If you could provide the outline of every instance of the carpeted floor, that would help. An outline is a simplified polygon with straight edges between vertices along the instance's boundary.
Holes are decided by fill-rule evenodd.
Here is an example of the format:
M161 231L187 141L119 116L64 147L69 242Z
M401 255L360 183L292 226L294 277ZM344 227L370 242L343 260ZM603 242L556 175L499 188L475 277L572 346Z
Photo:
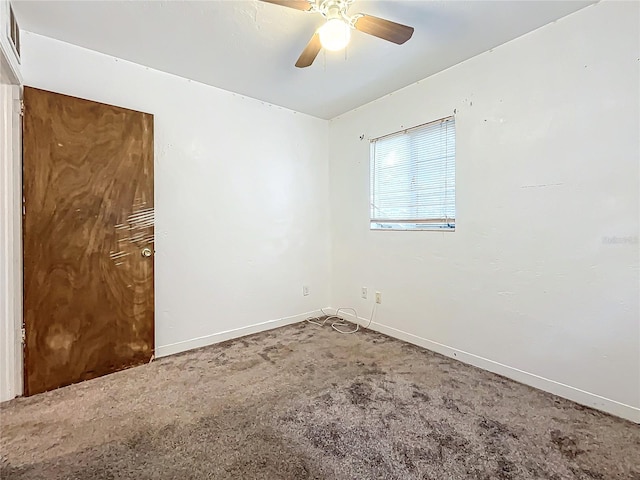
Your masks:
M371 331L342 336L329 328L302 323L163 359L141 367L44 394L5 403L0 408L2 429L0 436L0 479L266 479L604 479L640 479L640 426L598 412Z

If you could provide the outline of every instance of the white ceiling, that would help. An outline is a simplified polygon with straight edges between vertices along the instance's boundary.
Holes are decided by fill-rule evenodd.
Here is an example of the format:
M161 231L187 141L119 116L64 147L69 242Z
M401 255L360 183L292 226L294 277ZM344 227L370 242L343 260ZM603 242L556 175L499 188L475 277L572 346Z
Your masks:
M253 0L182 1L12 1L22 29L54 38L318 117L329 119L490 49L595 2L586 0L488 1L481 0L459 1L410 0L380 1L357 0L349 13L364 12L416 27L413 38L402 47L356 31L346 52L321 52L313 65L305 69L294 68L294 63L316 28L324 22L320 16Z

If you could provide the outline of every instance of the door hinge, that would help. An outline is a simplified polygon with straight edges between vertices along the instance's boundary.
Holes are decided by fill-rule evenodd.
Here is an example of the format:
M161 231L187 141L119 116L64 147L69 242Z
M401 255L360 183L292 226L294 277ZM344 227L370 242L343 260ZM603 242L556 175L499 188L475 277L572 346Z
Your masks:
M20 116L24 117L25 110L25 106L24 101L23 99L20 99Z
M24 344L26 343L26 330L23 326L23 328L21 328L21 343Z

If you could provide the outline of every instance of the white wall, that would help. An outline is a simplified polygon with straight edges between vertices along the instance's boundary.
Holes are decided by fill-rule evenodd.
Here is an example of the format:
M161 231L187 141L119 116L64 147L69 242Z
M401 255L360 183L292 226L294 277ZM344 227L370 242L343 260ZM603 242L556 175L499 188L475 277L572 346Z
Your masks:
M26 32L23 36L23 78L26 85L152 113L155 119L156 349L161 356L300 319L329 303L329 271L330 259L328 203L328 122L64 43ZM310 285L310 296L302 297L302 285ZM269 325L255 325L274 320Z
M0 401L11 399L22 392L22 350L21 345L22 297L21 202L22 183L21 169L21 128L19 112L20 92L19 80L4 53L0 50L0 278Z
M333 242L332 306L357 306L360 317L369 317L375 289L384 295L376 314L377 329L575 400L640 422L639 201L640 116L639 3L604 1L337 118L330 122L330 178ZM457 158L457 223L455 233L370 231L368 225L368 139L450 115L456 110ZM369 287L369 300L359 299L361 285Z

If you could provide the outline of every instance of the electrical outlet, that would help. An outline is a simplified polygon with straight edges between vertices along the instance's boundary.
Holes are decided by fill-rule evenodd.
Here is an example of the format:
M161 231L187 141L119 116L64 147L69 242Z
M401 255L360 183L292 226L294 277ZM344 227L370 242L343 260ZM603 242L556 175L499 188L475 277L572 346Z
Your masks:
M381 304L382 302L382 296L381 292L376 292L375 295L375 299L377 304Z
M305 285L305 286L302 287L303 292L303 296L308 296L310 293L309 288L310 287Z
M363 299L367 299L368 296L367 287L362 287L361 290L361 296Z

